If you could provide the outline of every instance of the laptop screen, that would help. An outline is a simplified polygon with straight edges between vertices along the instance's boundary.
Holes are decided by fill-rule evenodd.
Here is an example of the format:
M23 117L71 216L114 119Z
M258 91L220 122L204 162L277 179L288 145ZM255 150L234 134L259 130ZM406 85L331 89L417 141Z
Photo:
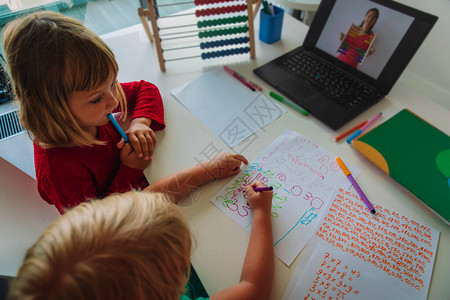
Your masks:
M333 8L321 34L316 44L318 48L337 58L371 77L377 79L383 69L414 20L414 18L394 10L370 1L352 0L336 1Z
M436 17L390 0L322 0L321 5L314 19L304 43L305 47L328 54L328 59L367 82L376 87L386 95L403 71L436 21Z

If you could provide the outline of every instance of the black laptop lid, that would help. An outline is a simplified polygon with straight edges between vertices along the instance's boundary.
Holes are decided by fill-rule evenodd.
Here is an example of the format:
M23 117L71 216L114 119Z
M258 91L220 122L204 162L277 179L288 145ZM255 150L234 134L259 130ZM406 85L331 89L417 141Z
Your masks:
M437 17L393 1L387 0L322 0L319 8L303 43L304 47L336 65L378 89L381 94L385 95L389 92L412 58L437 20ZM351 31L351 25L361 26L366 15L369 11L376 11L377 18L371 30L373 40L367 39L366 44L371 43L367 49L359 49L363 55L358 58L361 62L356 65L341 61L342 53L346 51L345 44L346 38L350 41L355 38Z

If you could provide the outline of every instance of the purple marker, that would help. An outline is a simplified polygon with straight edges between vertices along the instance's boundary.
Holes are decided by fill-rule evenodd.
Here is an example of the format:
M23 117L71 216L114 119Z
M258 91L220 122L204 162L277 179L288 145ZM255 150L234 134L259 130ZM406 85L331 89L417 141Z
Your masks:
M375 215L376 211L364 193L356 182L352 175L343 162L340 157L337 157L336 160L345 174L353 185L369 210L373 215L374 213Z
M266 191L273 190L273 187L272 186L268 187L263 187L257 188L259 187L253 188L255 192L256 191L257 192L262 191Z

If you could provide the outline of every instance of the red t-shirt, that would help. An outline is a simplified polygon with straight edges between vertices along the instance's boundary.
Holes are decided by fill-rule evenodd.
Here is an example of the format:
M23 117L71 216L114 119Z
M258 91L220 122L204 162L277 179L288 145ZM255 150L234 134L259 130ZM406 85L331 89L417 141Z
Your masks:
M61 147L44 149L34 143L35 164L38 190L41 197L50 204L54 205L61 214L66 210L88 200L104 197L112 193L128 191L132 189L140 189L146 187L148 183L142 171L128 167L122 164L120 158L120 150L116 145L122 138L110 121L106 125L98 127L98 141L104 141L106 145L100 145L77 147ZM150 83L142 81L121 84L127 99L128 112L132 119L139 117L146 117L152 119L151 128L155 131L165 129L164 114L162 98L157 87Z

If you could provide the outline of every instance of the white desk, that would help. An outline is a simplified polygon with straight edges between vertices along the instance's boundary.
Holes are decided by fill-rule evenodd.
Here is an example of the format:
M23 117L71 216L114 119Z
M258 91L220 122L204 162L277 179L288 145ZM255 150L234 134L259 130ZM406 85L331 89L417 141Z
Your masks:
M312 21L312 19L320 4L321 0L274 0L276 3L289 8L300 11L304 11L304 17L303 22L309 26Z
M151 181L195 164L197 159L205 158L201 153L210 144L223 150L230 151L220 139L211 132L182 105L170 95L170 90L198 76L214 67L226 64L253 81L261 84L266 92L271 88L252 74L252 70L300 44L308 29L305 25L286 14L284 22L281 42L270 45L265 44L256 39L256 58L252 60L245 55L206 61L194 59L166 63L166 72L160 72L155 51L140 26L105 36L105 39L115 52L120 66L119 80L124 81L144 79L154 83L160 88L164 102L167 128L162 132L157 133L158 143L151 166L146 174ZM450 294L448 279L450 244L450 228L422 204L419 200L397 183L378 169L345 143L335 143L333 139L337 134L381 111L385 120L404 107L409 107L446 132L450 134L449 112L412 91L408 90L402 82L398 82L387 98L364 113L338 132L332 131L313 117L305 117L287 107L288 113L255 134L259 137L242 152L250 161L254 158L280 134L287 128L299 132L359 167L363 172L358 181L370 198L376 202L400 212L440 231L441 237L429 295L429 299L443 299ZM213 294L239 281L242 264L247 246L249 235L209 201L221 187L231 179L224 179L203 186L196 194L195 201L188 197L181 205L197 238L198 245L193 254L193 263L209 293ZM275 280L272 299L281 299L299 259L289 268L276 258L275 263ZM259 17L257 15L255 29L257 38Z
M299 46L308 29L304 24L287 15L284 19L282 40L272 45L265 44L256 39L256 59L251 59L246 55L206 61L195 59L166 63L167 71L163 73L159 69L156 54L141 25L108 34L103 37L113 50L120 66L119 81L145 80L155 83L159 88L163 97L165 108L166 130L157 133L158 142L154 155L152 164L146 172L150 182L195 164L197 159L202 159L202 152L210 143L223 150L230 151L220 139L211 132L182 105L170 95L170 90L201 75L212 68L226 64L250 79L260 84L266 92L271 88L253 75L252 70L285 52ZM448 282L448 272L450 268L450 228L436 216L409 192L365 159L345 143L334 143L334 136L381 111L385 120L405 106L412 109L444 131L450 134L449 111L424 98L414 91L408 89L402 82L398 82L386 99L377 104L337 132L332 131L312 116L306 117L286 106L288 113L256 133L257 137L242 153L250 160L254 158L287 128L291 129L310 138L325 148L362 169L362 173L358 180L368 197L374 201L399 212L440 231L441 235L429 296L430 300L447 299L450 294L450 286ZM199 244L193 252L192 262L207 290L211 295L238 282L249 236L246 232L212 204L209 200L231 179L224 179L207 184L197 191L195 201L188 197L181 205ZM275 278L272 299L281 299L298 262L298 257L289 268L275 257ZM1 241L1 249L7 244L10 251L2 251L0 257L0 274L3 274L3 263L10 257L22 256L26 249L24 244L14 245L15 240ZM11 218L6 223L0 218L0 228L5 226L16 231L16 235L28 240L30 245L37 237L36 233L25 230L25 225L16 230L16 224L23 221ZM16 186L9 186L5 184L2 191L0 203L14 200L22 195L22 191ZM28 219L27 227L42 220L38 214L33 218ZM258 15L255 28L258 37ZM2 168L1 172L2 182L5 175ZM30 210L27 206L21 210Z

